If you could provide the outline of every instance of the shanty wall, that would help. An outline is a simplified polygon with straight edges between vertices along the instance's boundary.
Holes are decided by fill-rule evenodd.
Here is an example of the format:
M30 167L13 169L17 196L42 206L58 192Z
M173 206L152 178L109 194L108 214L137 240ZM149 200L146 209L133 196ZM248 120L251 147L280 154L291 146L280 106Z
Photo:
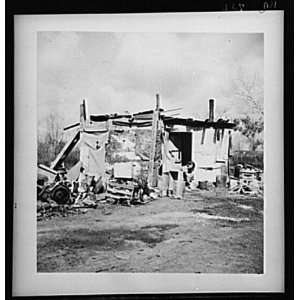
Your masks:
M117 163L132 163L138 171L134 172L134 177L147 178L152 139L152 129L132 128L112 130L105 133L82 133L80 152L80 159L87 172L93 175L98 175L103 176L108 167L113 167ZM204 181L215 182L218 175L227 175L228 163L229 129L220 129L218 133L212 128L206 128L205 133L203 138L203 130L192 130L192 159L196 164L195 177L196 181ZM157 163L161 157L161 147L160 132L157 133L157 148L155 160Z
M229 132L228 130L219 130L219 132L212 128L207 128L204 133L203 129L201 130L193 131L192 144L192 159L196 164L195 177L196 181L201 181L216 182L216 176L227 175L228 165Z
M105 159L107 163L113 167L117 163L121 163L130 162L134 164L134 165L138 171L134 172L134 177L140 177L145 179L147 178L149 161L150 154L152 141L152 133L151 129L125 129L121 131L117 130L110 130L109 135L108 142L106 146L106 155ZM156 156L157 160L160 156L160 148L162 147L157 147L157 151Z
M85 132L81 133L80 148L80 160L81 164L86 170L87 174L95 176L103 176L105 172L105 149L108 138L108 132L96 132L88 133Z

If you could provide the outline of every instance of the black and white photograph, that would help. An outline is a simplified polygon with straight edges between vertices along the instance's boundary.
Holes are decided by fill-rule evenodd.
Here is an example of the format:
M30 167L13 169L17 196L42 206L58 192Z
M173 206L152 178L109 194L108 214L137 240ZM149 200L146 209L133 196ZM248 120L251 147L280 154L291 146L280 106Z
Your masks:
M22 15L14 16L14 95L15 99L13 223L13 295L19 296L153 294L211 294L219 296L235 293L280 293L284 291L286 278L286 206L284 188L287 180L284 176L284 128L283 49L283 11L278 11L231 12L100 14Z
M36 269L38 273L104 273L145 273L264 274L264 157L264 32L209 32L156 32L38 31L36 35L37 73L37 136Z

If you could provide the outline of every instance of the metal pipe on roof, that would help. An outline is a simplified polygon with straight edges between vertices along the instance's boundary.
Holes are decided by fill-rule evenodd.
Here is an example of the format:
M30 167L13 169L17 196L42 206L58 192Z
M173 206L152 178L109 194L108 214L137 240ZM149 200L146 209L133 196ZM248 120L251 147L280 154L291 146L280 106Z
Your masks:
M214 99L209 99L209 122L214 122Z
M156 94L156 111L159 111L160 105L160 99L159 94Z

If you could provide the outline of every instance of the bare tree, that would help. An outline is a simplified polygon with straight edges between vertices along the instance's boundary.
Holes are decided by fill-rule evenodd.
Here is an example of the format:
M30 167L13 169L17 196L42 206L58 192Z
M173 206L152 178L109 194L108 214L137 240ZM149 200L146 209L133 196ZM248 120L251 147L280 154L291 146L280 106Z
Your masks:
M243 70L240 69L237 78L233 84L235 95L237 99L243 101L247 108L247 112L246 116L241 117L234 120L237 125L236 129L242 133L248 139L250 146L250 150L255 151L259 146L263 146L263 142L262 133L264 129L264 122L263 99L263 81L256 73L252 74L247 73Z
M38 145L38 162L49 165L55 158L64 145L63 138L63 119L57 114L52 112L47 116L45 121L46 125L44 137L39 136Z
M250 114L255 115L255 118L258 119L262 118L264 114L263 107L263 79L259 77L257 73L252 74L246 73L246 71L242 69L239 69L237 78L233 81L233 86L236 98L243 101L245 105L247 105L250 110Z
M63 130L62 119L59 115L52 113L50 113L46 121L47 127L47 131L45 141L54 152L56 156L60 144L62 143L63 137Z

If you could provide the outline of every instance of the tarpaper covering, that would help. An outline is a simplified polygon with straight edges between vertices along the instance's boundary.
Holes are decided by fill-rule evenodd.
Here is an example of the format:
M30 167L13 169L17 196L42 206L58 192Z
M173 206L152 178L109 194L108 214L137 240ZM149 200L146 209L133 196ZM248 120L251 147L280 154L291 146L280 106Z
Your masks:
M79 176L80 172L80 169L82 165L82 163L83 162L79 161L69 170L67 175L69 180L71 181L75 181Z

